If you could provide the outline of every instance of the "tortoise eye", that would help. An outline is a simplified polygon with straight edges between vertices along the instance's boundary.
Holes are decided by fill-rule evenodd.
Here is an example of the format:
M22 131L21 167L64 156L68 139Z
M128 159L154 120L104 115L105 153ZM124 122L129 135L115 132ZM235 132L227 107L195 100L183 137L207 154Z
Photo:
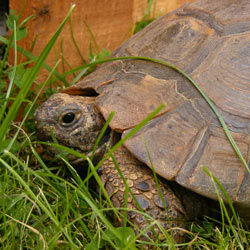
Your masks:
M65 127L69 127L77 123L77 122L81 117L81 113L76 111L77 112L69 112L65 113L60 117L59 122L61 126Z
M64 124L68 124L72 123L75 119L75 114L73 113L69 113L65 114L62 118L62 123Z

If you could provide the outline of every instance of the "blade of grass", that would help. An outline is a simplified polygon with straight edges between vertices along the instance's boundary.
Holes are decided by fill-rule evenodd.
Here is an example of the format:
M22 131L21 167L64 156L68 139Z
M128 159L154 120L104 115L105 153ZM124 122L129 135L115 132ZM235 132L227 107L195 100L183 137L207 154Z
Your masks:
M30 47L29 52L30 50L31 54L34 48L38 38L38 34L37 33L35 34Z
M16 38L16 23L14 19L13 41L14 39L14 65L13 70L11 76L10 82L8 88L3 105L0 110L0 124L2 120L7 107L8 101L8 100L10 96L14 81L16 72L17 59L17 55ZM1 142L1 137L0 140ZM0 74L1 76L1 72Z
M142 212L142 209L139 204L134 195L130 189L126 180L123 175L117 162L113 154L111 154L112 160L114 164L116 169L118 172L125 186L124 203L123 207L125 208L123 215L123 226L125 227L127 223L127 205L128 193L129 191L132 197L135 201ZM110 148L107 149L110 151Z
M71 13L70 18L70 29L71 37L76 49L77 49L77 51L84 65L85 63L86 65L86 61L82 55L82 54L78 45L75 39L73 29L73 18Z
M71 65L70 65L68 61L64 56L65 55L61 54L61 57L63 61L67 66L69 69L73 69ZM64 83L65 85L65 87L72 85L68 83L66 83L68 84ZM76 77L76 75L77 74L73 73L73 77Z
M217 186L214 187L217 187L218 186L221 191L223 194L233 214L233 216L236 222L237 222L238 219L232 203L230 198L225 189L223 186L215 176L204 166L202 168L205 173L210 177L213 183L217 185Z
M29 22L33 17L34 19L35 15L32 15L23 20L19 26L20 29L24 28L24 27L28 21ZM20 16L21 18L21 15Z
M237 223L238 219L233 206L231 200L222 184L219 181L204 165L202 168L205 173L210 177L212 182L214 186L214 188L217 194L218 199L226 217L229 224L231 230L241 250L244 250L244 248L241 243L239 239L238 235L234 228L232 224L232 222L226 208L222 198L219 191L217 187L218 186L225 198L233 214L233 217Z
M112 119L114 115L114 112L111 112L111 113L107 119L102 129L97 138L93 147L91 158L92 161L94 157L94 154L99 143L101 139L106 131L108 127L110 122Z
M60 55L62 63L61 65L62 67L62 72L65 72L64 58L63 54L64 56L63 47L63 38L62 36L60 43Z
M78 73L77 76L75 76L71 82L71 86L72 85L76 83L86 74L87 74L87 73L89 69L89 67L85 68ZM93 57L89 63L94 62L95 61L95 57L94 59Z
M162 192L160 186L155 170L150 153L147 144L143 137L143 142L145 146L150 163L150 167L152 170L154 179L157 187L158 193L162 202L165 211L167 215L169 228L170 229L171 237L169 235L164 229L160 231L162 231L162 232L168 240L168 241L170 245L171 249L176 249L175 244L173 240L173 232L172 230L170 218L168 212Z
M120 216L118 215L117 211L114 207L106 190L103 185L101 180L91 160L89 158L88 160L88 164L97 183L106 200L108 201L110 207L114 209L113 210L117 218L120 220Z
M92 31L89 26L87 22L85 21L84 20L84 25L85 25L90 35L92 40L93 40L97 53L101 52L100 51L99 47L98 47L95 37L92 32Z

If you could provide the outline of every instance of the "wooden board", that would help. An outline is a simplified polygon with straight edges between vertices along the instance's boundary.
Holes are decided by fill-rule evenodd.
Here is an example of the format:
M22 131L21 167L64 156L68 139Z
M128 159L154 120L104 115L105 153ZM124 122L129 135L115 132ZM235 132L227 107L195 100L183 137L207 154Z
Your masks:
M147 7L147 0L129 0L125 1L115 0L63 0L28 0L24 1L16 0L10 0L10 9L14 9L18 14L23 9L22 19L35 14L35 18L27 24L28 36L19 42L20 46L27 50L31 48L32 43L37 33L37 39L32 53L37 56L39 55L67 13L72 2L76 5L73 14L73 30L76 41L84 58L88 60L90 42L94 45L92 38L84 22L88 24L96 40L99 49L105 48L112 51L131 35L135 22L141 20ZM62 52L65 59L70 66L74 67L84 64L72 41L69 22L68 22L63 31L54 48L46 61L51 67L59 59ZM187 0L155 0L152 8L151 15L155 17L162 15L177 8ZM44 69L37 80L41 82L45 79L47 73ZM10 53L10 63L13 64L13 55ZM59 71L62 71L62 65L59 65ZM95 46L93 47L96 52Z

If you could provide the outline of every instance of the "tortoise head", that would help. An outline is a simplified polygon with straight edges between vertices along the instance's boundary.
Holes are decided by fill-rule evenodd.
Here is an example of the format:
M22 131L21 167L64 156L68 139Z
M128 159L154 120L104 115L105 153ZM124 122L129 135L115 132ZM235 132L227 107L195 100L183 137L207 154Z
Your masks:
M95 97L72 96L64 93L60 93L52 96L37 109L35 113L35 122L38 138L43 141L52 142L52 135L55 137L59 144L72 148L90 157L97 138L105 122L105 121L101 114L96 107L95 102ZM107 129L98 146L95 152L95 157L102 157L105 152L107 146L111 146L115 134L109 129ZM50 153L55 154L58 152L54 147L46 146L46 150ZM73 162L77 159L70 154L69 160Z

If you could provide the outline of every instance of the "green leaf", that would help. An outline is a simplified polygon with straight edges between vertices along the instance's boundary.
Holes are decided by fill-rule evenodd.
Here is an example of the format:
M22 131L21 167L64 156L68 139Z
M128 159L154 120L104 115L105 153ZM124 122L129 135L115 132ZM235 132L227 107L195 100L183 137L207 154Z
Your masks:
M10 14L9 14L7 19L6 24L9 29L9 30L13 31L14 29L14 23L15 21L17 25L20 17L19 15L15 15L14 12L14 10L10 10ZM22 23L22 26L17 26L16 29L16 41L18 41L26 37L27 35L27 29L24 27L23 26L24 23ZM26 20L26 22L32 18L32 16L24 20Z
M24 76L26 72L26 71L23 65L20 64L16 69L14 82L16 86L20 88L22 87L24 82L23 83ZM8 75L9 79L11 79L13 74L13 71L10 71ZM28 68L27 71L30 71Z
M27 34L27 29L25 28L21 28L23 29L17 29L16 37L16 41L18 41L26 37L28 33Z
M116 230L121 236L121 240L119 239L108 229L104 231L103 230L103 234L102 239L108 241L113 240L116 244L116 246L120 249L124 249L126 246L128 250L129 249L134 250L136 249L135 244L135 234L133 230L129 227L120 227L116 228Z
M111 55L110 51L104 48L98 53L97 54L93 53L92 46L91 42L90 44L89 55L89 59L92 61L97 61L102 60L110 56Z
M12 140L10 137L9 139L7 139L1 142L0 147L0 153L1 153L8 147ZM19 144L16 140L12 145L11 152L13 153L17 152L20 148Z
M96 55L96 60L101 60L106 58L110 56L111 55L110 51L104 48L103 48L101 52Z
M87 250L100 249L100 243L99 236L98 238L99 233L96 233L94 237L92 239L90 243L89 243L85 246L85 250Z
M30 21L30 20L36 16L32 15L23 20L19 26L20 30L21 29L25 26L23 25L27 25L25 24Z
M134 29L134 34L142 30L143 29L149 24L156 19L144 19L138 22L136 22L135 31Z
M123 247L123 248L129 244L130 244L129 250L130 249L136 249L135 246L135 234L133 230L131 229L133 228L127 227L119 227L118 229L117 227L117 231L122 235L122 241L121 241L118 239L116 239L117 243L118 246Z
M95 55L94 55L92 47L92 43L90 41L89 48L89 56L88 56L91 61L93 59Z
M7 19L6 24L9 30L13 31L14 29L14 21L17 23L19 19L20 16L19 15L15 15L14 12L14 11L12 8L9 12L8 18Z

